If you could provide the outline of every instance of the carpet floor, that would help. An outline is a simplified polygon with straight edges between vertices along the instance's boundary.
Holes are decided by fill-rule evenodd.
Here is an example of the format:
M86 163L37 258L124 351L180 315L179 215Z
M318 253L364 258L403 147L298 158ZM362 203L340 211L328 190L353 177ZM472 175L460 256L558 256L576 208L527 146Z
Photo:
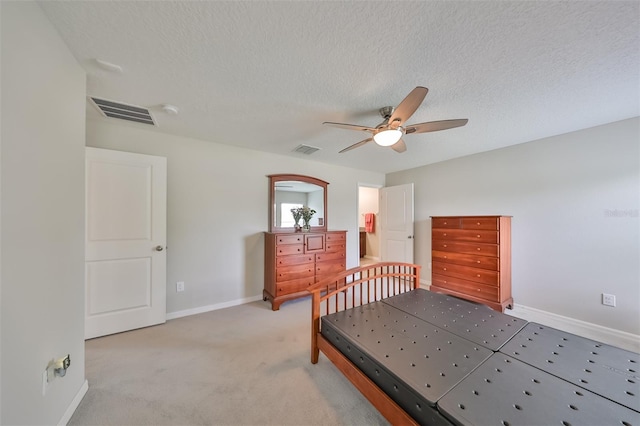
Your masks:
M277 312L271 311L269 303L261 301L173 320L160 325L86 341L86 377L89 383L89 389L70 421L70 425L388 425L386 421L322 354L317 365L310 364L310 297L285 303Z

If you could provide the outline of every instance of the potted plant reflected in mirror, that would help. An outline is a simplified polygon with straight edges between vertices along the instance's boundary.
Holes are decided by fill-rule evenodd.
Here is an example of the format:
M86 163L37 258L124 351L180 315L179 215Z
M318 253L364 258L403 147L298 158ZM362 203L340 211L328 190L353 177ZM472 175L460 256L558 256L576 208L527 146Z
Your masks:
M293 218L295 222L294 226L295 232L299 232L301 231L301 227L299 223L299 222L302 217L302 213L301 208L292 208L291 211Z

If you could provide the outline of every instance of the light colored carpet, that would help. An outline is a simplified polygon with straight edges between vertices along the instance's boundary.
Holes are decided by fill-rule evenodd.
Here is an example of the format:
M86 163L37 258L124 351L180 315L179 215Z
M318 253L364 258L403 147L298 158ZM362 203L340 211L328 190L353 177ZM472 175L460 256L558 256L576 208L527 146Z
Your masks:
M386 421L322 354L317 365L310 364L310 298L285 303L274 313L267 302L257 302L169 321L161 325L86 341L86 374L90 387L68 425L387 425Z

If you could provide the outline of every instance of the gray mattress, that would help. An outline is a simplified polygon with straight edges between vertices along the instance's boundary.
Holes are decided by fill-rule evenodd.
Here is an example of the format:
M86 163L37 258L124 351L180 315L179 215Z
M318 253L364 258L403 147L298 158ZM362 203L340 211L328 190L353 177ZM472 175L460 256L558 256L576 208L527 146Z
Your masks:
M640 376L635 369L640 359L637 354L497 312L484 306L422 289L418 289L387 299L322 317L321 333L420 424L513 425L557 424L562 425L640 425Z

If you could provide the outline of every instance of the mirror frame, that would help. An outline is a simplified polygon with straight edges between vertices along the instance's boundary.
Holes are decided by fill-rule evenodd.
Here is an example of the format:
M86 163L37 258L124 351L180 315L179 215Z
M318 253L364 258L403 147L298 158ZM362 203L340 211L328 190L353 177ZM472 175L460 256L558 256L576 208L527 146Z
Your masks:
M324 206L323 217L324 218L322 226L312 226L310 231L327 231L327 188L329 183L320 179L308 176L295 174L274 174L272 175L268 175L269 181L269 232L295 232L294 228L276 226L274 222L275 216L275 183L282 181L298 181L317 185L323 188L323 202Z

